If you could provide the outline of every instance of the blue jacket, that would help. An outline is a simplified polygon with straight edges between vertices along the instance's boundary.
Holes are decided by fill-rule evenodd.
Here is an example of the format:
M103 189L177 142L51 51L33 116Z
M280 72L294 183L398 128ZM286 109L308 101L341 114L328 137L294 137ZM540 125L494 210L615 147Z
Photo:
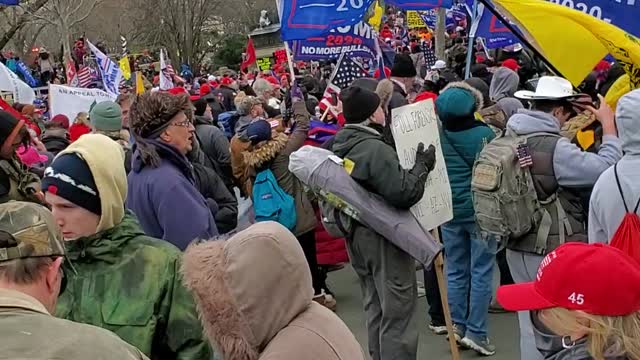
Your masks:
M486 143L490 142L495 136L493 132L488 126L480 125L465 130L457 131L449 131L442 128L440 136L443 151L452 192L454 221L473 221L474 217L474 211L472 199L471 188L472 167L478 155Z
M146 140L155 146L161 158L161 164L156 168L143 164L139 151L134 151L132 170L128 176L128 183L129 187L126 206L135 213L144 231L149 236L166 240L183 251L195 239L208 239L219 234L209 207L206 201L196 187L191 165L186 158L171 146L158 141Z

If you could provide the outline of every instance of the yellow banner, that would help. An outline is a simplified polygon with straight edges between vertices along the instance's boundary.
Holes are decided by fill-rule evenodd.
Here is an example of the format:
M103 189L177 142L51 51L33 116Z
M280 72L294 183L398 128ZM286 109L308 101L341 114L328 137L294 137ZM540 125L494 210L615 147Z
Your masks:
M128 80L131 78L131 71L128 57L126 56L119 60L119 66L125 79Z
M516 24L533 46L569 80L576 86L580 84L593 69L595 65L609 53L621 64L629 76L630 86L634 89L640 85L640 40L619 28L580 11L571 9L567 7L541 0L493 0L497 10Z
M136 80L135 84L136 88L136 94L138 94L139 95L144 93L145 91L145 89L143 77L141 72L139 71L137 71L135 80Z
M407 26L410 28L426 28L427 26L417 11L407 11Z
M375 30L378 31L380 28L382 21L382 17L384 12L384 8L380 5L380 1L376 1L374 8L374 12L370 19L368 21L369 25Z

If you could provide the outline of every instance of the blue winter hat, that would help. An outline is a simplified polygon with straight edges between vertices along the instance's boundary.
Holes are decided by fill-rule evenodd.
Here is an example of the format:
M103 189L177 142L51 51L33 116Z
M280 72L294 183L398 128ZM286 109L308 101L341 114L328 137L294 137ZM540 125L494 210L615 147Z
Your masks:
M447 122L446 121L473 116L474 113L481 108L483 99L481 94L475 89L465 83L460 82L458 83L453 83L446 87L444 91L438 96L435 103L438 116L442 122Z
M272 133L271 124L265 120L257 120L249 125L246 130L246 136L251 140L252 144L256 144L262 141L272 140Z

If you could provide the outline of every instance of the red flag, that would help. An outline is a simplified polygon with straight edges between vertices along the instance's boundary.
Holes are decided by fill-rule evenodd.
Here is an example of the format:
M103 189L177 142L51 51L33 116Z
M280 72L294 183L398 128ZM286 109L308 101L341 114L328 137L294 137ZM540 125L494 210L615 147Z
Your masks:
M245 59L242 63L240 68L242 72L250 66L255 63L257 59L255 50L252 39L250 38L249 38L246 49L246 55Z
M0 109L9 113L19 120L23 119L23 115L18 112L10 105L1 98L0 99Z
M76 87L78 86L78 82L76 69L74 61L71 57L67 60L66 69L66 73L67 83L69 86Z

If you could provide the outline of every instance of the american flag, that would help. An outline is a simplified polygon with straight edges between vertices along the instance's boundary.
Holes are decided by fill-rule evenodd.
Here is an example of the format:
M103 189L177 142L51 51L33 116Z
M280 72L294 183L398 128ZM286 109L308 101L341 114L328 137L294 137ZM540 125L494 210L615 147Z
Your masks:
M79 87L84 88L86 88L92 84L92 80L91 69L87 66L83 66L78 72L77 74Z
M425 59L425 62L429 70L432 66L434 66L437 60L438 60L433 49L425 43L423 46L423 51Z
M529 167L533 165L533 161L531 153L527 145L525 144L519 144L517 147L517 156L519 161L520 167Z
M365 77L368 77L369 75L362 67L350 58L344 53L342 53L339 59L335 70L331 77L329 82L334 85L341 89L348 88L354 80Z
M328 83L327 87L319 104L319 107L323 113L328 109L329 113L335 118L337 118L339 114L337 108L340 102L339 98L340 88L336 86L331 83Z

